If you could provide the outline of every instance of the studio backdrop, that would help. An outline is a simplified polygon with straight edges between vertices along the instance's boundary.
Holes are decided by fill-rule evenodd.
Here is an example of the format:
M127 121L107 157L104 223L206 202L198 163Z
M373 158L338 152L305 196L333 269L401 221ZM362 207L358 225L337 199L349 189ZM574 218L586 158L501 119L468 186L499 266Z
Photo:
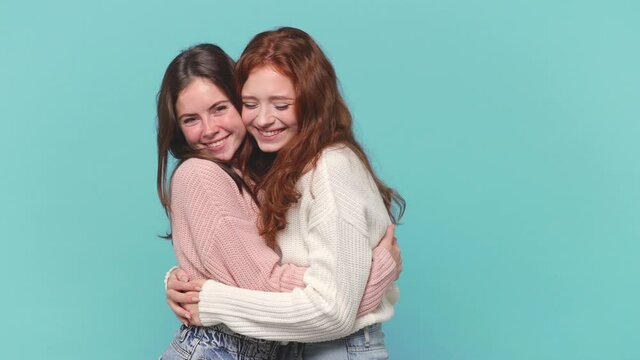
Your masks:
M2 0L0 7L0 107L2 163L0 181L2 352L2 359L158 359L179 325L165 302L162 280L166 270L175 264L171 243L158 237L170 229L156 193L155 99L165 67L183 49L201 42L217 43L236 59L254 34L280 26L296 26L313 35L335 65L342 90L355 119L357 135L382 178L405 197L408 209L397 231L405 268L398 283L402 294L394 318L383 326L391 359L487 360L592 359L639 359L640 323L640 26L638 1L570 0L512 1L498 0L356 1L34 1Z

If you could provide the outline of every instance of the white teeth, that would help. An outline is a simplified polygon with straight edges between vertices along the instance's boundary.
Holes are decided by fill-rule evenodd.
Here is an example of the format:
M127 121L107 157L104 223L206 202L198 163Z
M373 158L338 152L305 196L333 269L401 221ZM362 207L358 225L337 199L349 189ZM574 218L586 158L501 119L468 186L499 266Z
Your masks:
M226 137L220 140L206 145L206 146L210 148L214 148L220 146L226 139Z
M260 131L260 133L264 136L268 137L275 136L285 130L283 129L278 129L280 130L270 131Z

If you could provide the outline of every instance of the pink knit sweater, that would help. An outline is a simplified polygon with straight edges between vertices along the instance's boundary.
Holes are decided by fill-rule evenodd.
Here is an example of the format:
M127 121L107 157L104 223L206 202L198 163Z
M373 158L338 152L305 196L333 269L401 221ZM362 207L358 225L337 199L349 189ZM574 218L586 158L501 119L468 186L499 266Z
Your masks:
M306 267L293 264L280 264L280 255L270 248L260 236L256 226L258 209L246 191L241 194L233 180L216 164L210 161L199 159L188 159L176 169L171 182L171 220L174 249L180 266L194 279L213 279L228 285L247 289L278 292L289 291L297 287L301 288L305 286L303 279ZM377 308L385 290L396 278L395 262L387 250L379 246L373 251L371 271L359 310L358 316Z

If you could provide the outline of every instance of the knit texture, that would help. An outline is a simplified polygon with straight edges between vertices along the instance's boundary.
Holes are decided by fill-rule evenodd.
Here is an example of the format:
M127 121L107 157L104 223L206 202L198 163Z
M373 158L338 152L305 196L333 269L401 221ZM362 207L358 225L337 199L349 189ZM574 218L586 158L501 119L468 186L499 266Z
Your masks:
M215 279L225 284L250 289L269 291L290 291L296 287L304 287L303 277L306 267L289 264L280 264L280 256L259 236L256 225L257 210L250 196L246 191L241 194L237 186L230 176L215 163L207 160L192 158L184 162L176 169L171 182L171 219L174 249L180 266L194 279Z
M252 337L283 341L318 342L344 337L367 325L388 320L393 316L393 305L398 299L397 287L392 282L395 277L395 265L388 252L384 251L388 257L381 273L375 276L375 282L384 286L378 287L379 304L369 313L358 317L359 308L367 283L371 284L373 275L371 271L373 251L390 222L386 208L371 176L354 152L343 146L325 150L313 170L307 173L298 181L297 188L301 194L299 202L287 212L288 226L277 235L283 263L309 266L304 275L305 288L279 293L255 291L230 286L211 280L206 282L200 294L200 320L208 326L222 322L236 332Z
M186 161L177 168L171 181L171 217L174 249L180 266L194 279L214 279L228 285L249 289L267 291L290 291L294 288L304 288L303 276L307 267L290 264L280 264L280 255L268 246L257 230L257 207L247 192L241 193L233 180L216 164L210 161L194 158ZM395 277L395 263L391 255L382 247L375 249L371 271L367 287L359 308L359 313L363 314L370 311L379 305L384 290Z

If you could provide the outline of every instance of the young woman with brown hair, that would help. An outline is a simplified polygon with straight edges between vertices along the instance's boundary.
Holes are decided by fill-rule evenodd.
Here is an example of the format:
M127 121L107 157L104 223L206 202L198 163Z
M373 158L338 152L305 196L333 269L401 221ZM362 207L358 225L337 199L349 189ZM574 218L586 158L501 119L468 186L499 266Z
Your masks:
M158 97L158 190L161 201L170 217L172 229L171 236L179 263L191 279L215 279L227 285L265 291L290 291L294 288L304 286L303 278L308 268L292 264L280 264L280 256L259 234L256 225L257 213L252 190L237 172L237 153L245 142L246 130L239 113L241 102L236 89L233 61L216 45L202 44L184 51L173 60L166 70ZM261 341L231 333L225 327L202 328L183 325L162 358L171 359L186 356L242 356L258 358L263 354L285 354L288 347L278 343ZM395 270L391 258L398 255L390 234L376 250L379 256L374 256L369 283L359 311L365 313L375 307L380 301L382 290ZM167 187L168 164L170 154L180 162L171 176L171 187Z
M282 253L282 262L308 266L304 276L305 288L282 293L256 291L230 286L212 280L192 282L203 287L197 304L183 304L194 316L190 323L207 326L222 323L237 333L263 339L298 342L304 358L331 358L357 351L362 358L386 358L387 354L379 324L391 318L398 292L394 285L385 288L379 305L366 315L358 311L370 272L373 249L389 224L398 220L404 209L404 200L376 177L364 152L354 137L350 112L340 94L334 69L315 41L303 31L291 27L260 33L248 44L235 69L243 103L242 118L251 136L244 144L240 154L240 168L245 177L254 184L260 200L259 229L269 245L277 244Z

